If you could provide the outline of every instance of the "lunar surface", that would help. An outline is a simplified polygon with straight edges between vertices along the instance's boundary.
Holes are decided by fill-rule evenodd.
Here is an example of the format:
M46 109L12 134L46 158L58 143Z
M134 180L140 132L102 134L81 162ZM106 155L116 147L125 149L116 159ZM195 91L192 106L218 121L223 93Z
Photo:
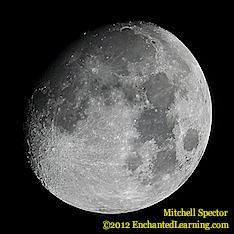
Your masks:
M29 98L25 132L28 160L33 171L45 188L62 201L83 210L100 213L124 213L141 209L155 204L170 196L181 186L194 171L204 153L210 135L212 110L210 94L206 80L198 63L192 54L181 41L169 32L153 24L144 22L129 22L103 26L85 33L63 51L45 72L41 79L36 85Z

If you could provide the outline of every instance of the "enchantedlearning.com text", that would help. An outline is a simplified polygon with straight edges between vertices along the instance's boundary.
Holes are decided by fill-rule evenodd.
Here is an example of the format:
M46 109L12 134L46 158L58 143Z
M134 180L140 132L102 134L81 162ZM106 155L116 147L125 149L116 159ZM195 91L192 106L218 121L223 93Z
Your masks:
M197 222L189 222L185 223L183 222L179 222L175 220L171 220L171 222L163 222L165 221L159 222L151 222L148 220L145 222L132 221L130 222L111 222L107 220L106 220L104 221L103 222L103 229L107 230L110 229L123 229L127 228L142 229L203 229L207 230L214 229L225 229L229 228L229 224L224 222L225 223L218 223L200 222L198 219Z

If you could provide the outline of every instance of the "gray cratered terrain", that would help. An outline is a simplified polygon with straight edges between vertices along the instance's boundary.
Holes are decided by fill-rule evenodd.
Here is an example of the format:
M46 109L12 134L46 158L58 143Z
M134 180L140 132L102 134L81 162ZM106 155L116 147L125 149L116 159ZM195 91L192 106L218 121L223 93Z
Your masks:
M211 102L208 86L199 64L191 53L180 40L169 32L153 24L142 22L130 22L100 27L85 34L63 51L51 67L46 71L44 76L36 86L29 100L29 108L26 134L29 150L29 162L36 175L47 189L58 198L71 205L84 210L101 213L124 213L141 209L156 203L170 195L182 185L195 169L205 150L210 132L211 120Z

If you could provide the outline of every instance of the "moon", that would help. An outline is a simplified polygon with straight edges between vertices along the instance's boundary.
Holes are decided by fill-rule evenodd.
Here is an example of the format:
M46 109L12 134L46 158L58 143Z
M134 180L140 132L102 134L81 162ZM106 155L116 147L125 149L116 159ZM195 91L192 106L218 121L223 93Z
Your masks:
M53 196L70 205L90 212L111 214L126 213L142 209L156 204L170 196L183 185L196 169L206 149L211 128L212 105L208 85L200 66L190 51L176 36L164 29L151 23L141 22L123 22L110 25L104 25L86 32L62 51L60 55L56 58L32 91L28 101L28 106L25 136L28 148L27 153L29 163L34 173L43 185Z

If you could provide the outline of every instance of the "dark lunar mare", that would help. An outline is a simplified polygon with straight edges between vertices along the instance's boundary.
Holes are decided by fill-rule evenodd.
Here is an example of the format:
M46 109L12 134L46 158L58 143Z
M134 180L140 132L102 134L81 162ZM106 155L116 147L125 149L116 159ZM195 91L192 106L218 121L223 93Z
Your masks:
M137 131L141 134L140 138L143 143L149 140L154 139L159 146L163 145L167 139L171 138L175 138L173 131L172 131L177 120L167 119L166 112L170 106L171 106L175 99L174 94L174 87L170 84L168 79L165 73L159 73L155 75L150 75L150 79L145 83L145 87L147 96L150 102L155 107L152 109L146 109L137 120L136 125Z
M198 139L199 141L198 135L198 131L195 129L190 128L190 129L187 130L186 134L183 139L184 146L183 144L183 146L185 150L190 151L191 151L198 146Z
M170 173L169 174L174 172L175 168L178 164L178 162L176 158L176 152L175 148L171 148L173 149L168 149L161 151L157 154L157 157L153 158L152 165L153 163L152 173L153 173L155 177L153 180L159 180L162 178L159 176L162 176L168 173Z
M166 142L167 139L175 137L172 131L174 127L175 121L169 121L166 117L165 110L157 108L158 109L153 109L145 110L141 115L136 124L138 132L140 133L140 138L141 142L145 143L145 142L153 139L155 140L157 145L159 146L163 146Z
M174 103L175 99L174 93L175 89L172 84L169 83L169 80L165 73L157 73L159 74L150 75L148 81L144 85L147 97L150 102L153 106L153 109L149 108L144 110L136 121L135 126L137 130L140 134L138 141L142 144L153 139L155 141L159 148L167 145L170 139L175 139L175 136L173 132L174 127L176 123L176 119L171 119L167 118L166 114L169 107ZM173 173L175 168L178 163L176 159L176 155L175 144L173 147L160 151L157 155L153 156L152 160L151 165L148 169L148 172L153 175L153 179L150 179L144 176L143 172L143 177L142 183L145 184L154 183L161 180L163 175L169 173ZM125 163L128 163L128 168L133 171L137 169L142 163L141 158L137 157L128 157ZM141 172L139 175L141 176Z

